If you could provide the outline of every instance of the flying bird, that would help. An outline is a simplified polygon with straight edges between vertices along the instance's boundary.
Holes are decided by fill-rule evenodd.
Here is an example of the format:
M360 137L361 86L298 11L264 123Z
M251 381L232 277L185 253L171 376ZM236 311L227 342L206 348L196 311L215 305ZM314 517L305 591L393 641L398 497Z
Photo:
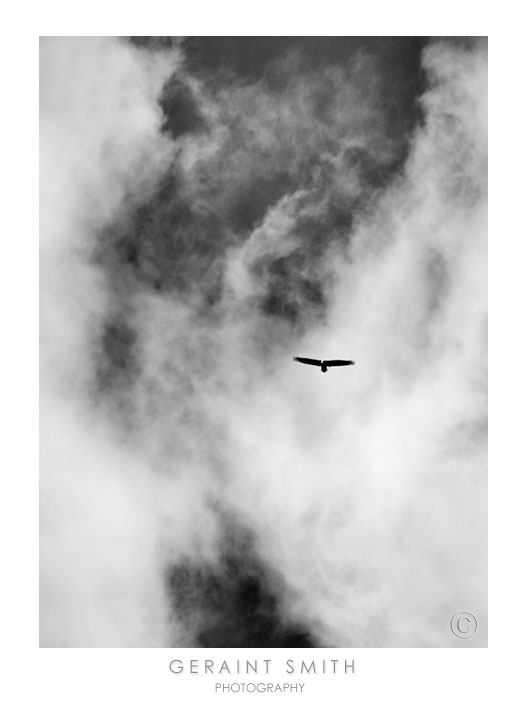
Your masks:
M350 360L342 360L338 359L334 360L320 360L308 358L300 357L295 356L294 360L302 363L311 365L320 366L323 373L326 373L328 367L336 366L340 366L355 365L355 362Z

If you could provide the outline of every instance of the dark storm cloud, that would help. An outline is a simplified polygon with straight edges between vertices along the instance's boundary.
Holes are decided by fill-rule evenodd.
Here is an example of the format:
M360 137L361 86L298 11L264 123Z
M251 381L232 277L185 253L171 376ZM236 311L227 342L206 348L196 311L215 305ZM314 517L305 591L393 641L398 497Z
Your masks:
M193 641L199 647L292 647L301 648L314 647L314 640L306 628L284 616L279 597L282 593L285 582L276 571L262 562L256 550L256 542L250 532L226 519L218 558L212 563L197 563L190 557L178 564L169 571L167 579L175 613L186 627Z
M162 129L168 133L172 139L176 139L180 136L188 132L196 132L205 128L205 123L201 114L196 100L192 93L190 88L175 76L164 85L159 101L161 107L165 117Z
M323 67L347 67L365 57L375 65L374 80L380 83L377 98L382 102L382 111L387 115L386 128L395 139L405 144L415 126L422 118L417 99L424 89L425 79L421 66L421 54L428 40L422 37L208 37L204 38L190 37L182 40L179 45L184 49L186 70L213 85L262 82L266 90L279 94L285 93L294 74L315 72ZM323 110L323 99L329 102L334 95L328 83L321 92L319 109ZM156 47L162 38L141 38L143 47Z
M51 645L448 645L447 621L466 601L483 616L485 439L485 345L486 52L482 44L403 38L135 38L128 40L54 40L43 43L42 136L42 190L43 467L42 642ZM351 375L312 376L291 360L296 354L355 358L358 363Z
M347 247L354 217L396 176L403 163L409 139L420 114L417 98L423 84L419 58L424 41L420 39L368 38L192 38L181 42L185 52L184 71L179 70L165 83L159 102L164 114L163 129L176 141L182 158L161 181L154 196L110 229L109 247L117 250L124 266L134 268L138 281L157 290L201 290L204 305L221 301L226 250L246 240L251 232L284 197L302 192L293 234L298 247L282 256L267 252L261 260L253 263L253 274L265 281L258 305L266 315L280 317L294 324L313 314L322 315L327 303L330 278L323 261L331 242ZM139 46L157 48L167 43L142 37ZM108 244L107 233L101 241Z

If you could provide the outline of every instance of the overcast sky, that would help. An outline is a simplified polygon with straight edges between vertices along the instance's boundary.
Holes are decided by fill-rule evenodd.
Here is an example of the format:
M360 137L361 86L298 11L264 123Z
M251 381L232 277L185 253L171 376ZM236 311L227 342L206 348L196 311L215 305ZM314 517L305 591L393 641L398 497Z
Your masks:
M179 38L42 38L40 66L41 265L41 646L481 646L486 644L487 240L487 44L482 38ZM457 640L450 630L450 619L461 610L476 614L480 629L470 641ZM327 371L293 362L293 355L356 360L356 366Z

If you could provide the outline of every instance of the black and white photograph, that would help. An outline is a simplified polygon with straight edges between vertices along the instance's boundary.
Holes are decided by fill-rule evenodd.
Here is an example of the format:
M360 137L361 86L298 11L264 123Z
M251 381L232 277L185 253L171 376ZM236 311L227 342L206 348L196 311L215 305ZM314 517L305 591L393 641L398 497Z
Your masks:
M39 42L40 395L39 644L41 648L299 649L418 648L486 648L488 644L487 575L487 196L488 168L487 111L488 39L475 36L238 36L41 36Z

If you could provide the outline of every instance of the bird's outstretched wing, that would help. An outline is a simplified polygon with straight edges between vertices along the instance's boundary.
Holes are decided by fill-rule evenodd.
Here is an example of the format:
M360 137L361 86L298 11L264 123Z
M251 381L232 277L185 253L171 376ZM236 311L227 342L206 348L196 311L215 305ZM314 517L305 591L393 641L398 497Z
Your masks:
M334 366L338 366L355 365L355 362L350 360L324 360L323 362L325 365L329 367Z
M294 357L294 360L305 364L315 365L317 366L321 366L321 361L316 359L307 358L301 357Z

